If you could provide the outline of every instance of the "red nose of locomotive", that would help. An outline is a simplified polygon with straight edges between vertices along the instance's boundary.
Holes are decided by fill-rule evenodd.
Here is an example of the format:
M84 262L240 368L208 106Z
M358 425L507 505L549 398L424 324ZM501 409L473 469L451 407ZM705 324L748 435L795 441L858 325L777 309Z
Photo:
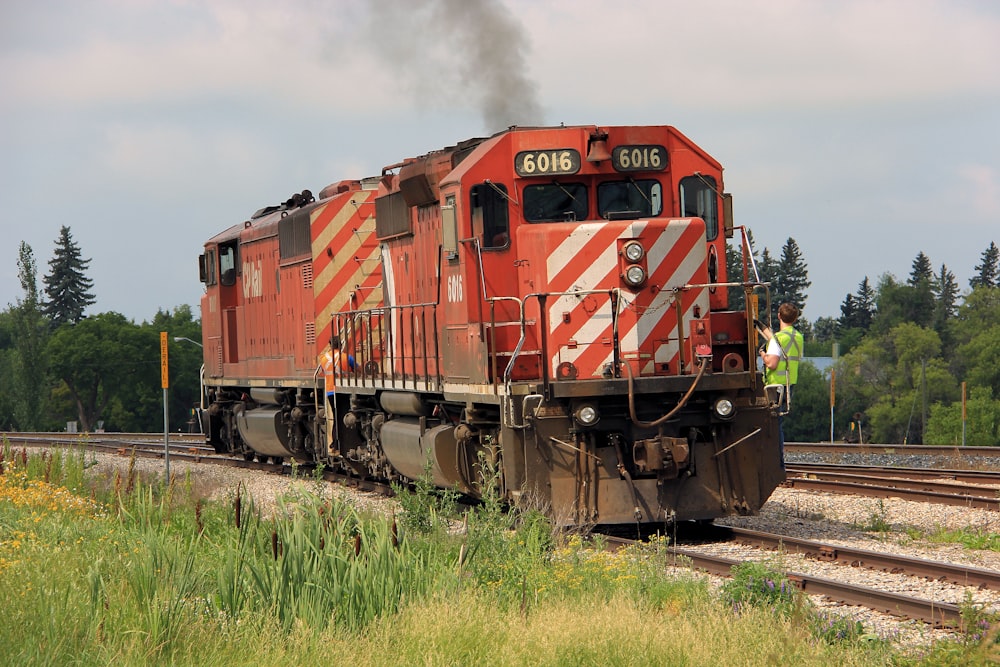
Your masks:
M703 220L655 218L649 220L573 222L521 227L518 243L529 261L519 263L519 281L525 291L526 309L533 310L547 343L537 349L547 349L550 376L559 379L588 379L621 375L619 363L629 363L635 376L679 374L690 371L694 356L690 348L691 323L709 311L708 289L702 286L708 282L708 257ZM547 294L545 298L529 298L531 292ZM706 321L699 327L704 338Z

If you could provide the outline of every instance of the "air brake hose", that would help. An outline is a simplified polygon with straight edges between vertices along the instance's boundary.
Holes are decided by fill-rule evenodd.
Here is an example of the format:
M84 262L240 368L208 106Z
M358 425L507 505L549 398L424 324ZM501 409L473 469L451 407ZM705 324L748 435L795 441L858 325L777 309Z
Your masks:
M690 387L678 403L671 411L652 422L644 422L638 419L635 408L634 379L631 367L627 361L622 363L626 368L628 376L628 388L629 412L631 419L635 425L645 428L653 428L658 427L674 416L678 411L684 407L694 392L704 373L710 360L709 358L703 358L700 363L699 371Z

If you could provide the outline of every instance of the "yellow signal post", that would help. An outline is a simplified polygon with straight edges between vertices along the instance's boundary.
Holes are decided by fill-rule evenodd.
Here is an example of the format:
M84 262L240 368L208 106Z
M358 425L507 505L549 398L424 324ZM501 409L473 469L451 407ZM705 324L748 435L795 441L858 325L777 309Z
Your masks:
M160 332L161 375L161 385L163 392L163 415L164 437L164 455L166 482L168 486L170 482L169 451L169 433L168 410L168 398L169 376L167 332Z

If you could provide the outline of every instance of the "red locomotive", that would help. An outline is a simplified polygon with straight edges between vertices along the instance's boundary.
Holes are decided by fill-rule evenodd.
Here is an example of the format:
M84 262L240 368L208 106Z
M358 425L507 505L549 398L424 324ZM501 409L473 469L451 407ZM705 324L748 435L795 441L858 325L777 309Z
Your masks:
M670 126L597 127L579 126L511 129L387 166L379 177L330 185L315 199L306 191L209 240L202 255L205 434L217 451L319 462L362 476L411 480L429 471L436 483L475 496L492 483L505 499L545 506L556 521L569 524L660 523L756 512L784 477L777 438L777 419L755 367L753 312L727 309L726 240L733 232L728 195L722 193L722 165ZM331 364L337 392L326 397L322 361L332 346L341 363ZM755 284L743 283L749 297Z

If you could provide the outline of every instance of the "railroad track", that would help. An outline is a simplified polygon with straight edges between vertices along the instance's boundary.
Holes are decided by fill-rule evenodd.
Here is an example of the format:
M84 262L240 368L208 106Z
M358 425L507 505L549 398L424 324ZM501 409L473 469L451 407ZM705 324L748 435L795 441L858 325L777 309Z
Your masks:
M87 433L79 434L32 432L19 432L15 433L0 433L0 441L5 442L12 447L29 446L43 446L88 447L99 450L110 450L123 447L149 448L154 449L158 446L162 455L164 447L164 438L162 434L118 433ZM204 436L199 434L170 433L168 440L171 452L195 450L207 454L216 452L210 447L206 446Z
M38 433L2 434L12 447L76 447L123 456L164 459L165 451L162 437L145 434L94 434L83 437L64 434ZM258 460L254 461L215 452L213 448L204 445L204 436L200 434L171 434L169 441L170 460L202 464L218 465L275 474L293 474L296 468L291 465ZM389 484L364 479L331 470L323 470L322 475L324 480L363 491L369 491L391 496L395 494ZM304 475L311 475L316 467L304 464L297 468Z
M787 470L810 474L851 474L872 477L918 480L948 480L967 484L1000 487L1000 470L972 470L964 469L897 467L872 465L787 462L786 466Z
M1000 572L985 569L880 553L798 538L736 528L716 528L717 540L734 542L762 549L795 553L848 567L859 567L960 585L1000 590ZM960 628L962 623L961 609L958 605L906 595L820 576L787 570L782 573L796 588L810 595L820 595L842 604L861 606L899 617L919 620L938 628ZM673 546L668 549L674 566L687 566L718 576L730 577L733 567L745 561L702 552L696 547ZM607 537L608 548L616 548L636 541L615 537Z
M786 469L789 475L784 485L792 488L837 493L855 494L883 498L895 498L1000 511L1000 472L979 472L939 471L932 469L890 469L879 467L854 466L850 467L814 464L788 463ZM941 481L946 475L950 481Z
M826 456L835 455L857 455L868 456L877 455L900 456L921 456L960 461L969 461L981 458L1000 460L1000 447L960 446L905 445L891 444L867 444L786 442L784 446L786 454L814 453Z

